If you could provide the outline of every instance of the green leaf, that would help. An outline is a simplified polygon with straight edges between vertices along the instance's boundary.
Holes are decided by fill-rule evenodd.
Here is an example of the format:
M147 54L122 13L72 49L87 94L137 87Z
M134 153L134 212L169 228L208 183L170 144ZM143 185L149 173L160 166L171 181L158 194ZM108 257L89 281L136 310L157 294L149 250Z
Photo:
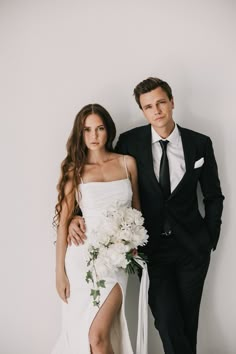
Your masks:
M101 288L105 288L105 280L98 280L100 281L96 281L98 282L96 283L98 288L101 287Z
M86 281L88 284L90 280L91 281L93 282L93 276L91 271L88 271L86 274Z
M148 262L148 256L145 254L141 252L138 252L138 258L146 262L147 264Z
M100 296L100 291L99 290L91 289L90 297L91 295L95 301L96 299L96 298Z
M98 256L99 252L99 248L93 248L93 250L94 251L90 252L91 257L92 255L92 260L96 260Z

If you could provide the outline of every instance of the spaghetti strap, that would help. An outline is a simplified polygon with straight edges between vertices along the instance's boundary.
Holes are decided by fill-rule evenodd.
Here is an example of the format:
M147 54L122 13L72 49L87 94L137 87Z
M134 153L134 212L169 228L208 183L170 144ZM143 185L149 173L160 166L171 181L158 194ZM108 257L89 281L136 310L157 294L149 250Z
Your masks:
M127 179L129 179L128 169L127 166L126 162L126 158L125 157L127 156L124 155L123 157L124 163L126 174Z
M79 175L80 180L83 185L84 183L81 175Z

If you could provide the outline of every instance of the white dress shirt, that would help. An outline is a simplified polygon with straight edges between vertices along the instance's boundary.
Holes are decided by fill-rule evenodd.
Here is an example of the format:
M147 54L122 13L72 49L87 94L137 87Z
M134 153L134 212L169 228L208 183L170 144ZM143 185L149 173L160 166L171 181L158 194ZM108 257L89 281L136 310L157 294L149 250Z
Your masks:
M177 125L175 125L174 129L170 135L165 139L161 138L152 126L151 128L152 136L152 150L154 171L157 179L159 182L159 177L160 163L162 155L162 149L160 145L159 140L168 140L169 142L167 146L167 154L169 165L170 178L171 192L174 190L181 180L186 170L184 155L181 136L179 131Z

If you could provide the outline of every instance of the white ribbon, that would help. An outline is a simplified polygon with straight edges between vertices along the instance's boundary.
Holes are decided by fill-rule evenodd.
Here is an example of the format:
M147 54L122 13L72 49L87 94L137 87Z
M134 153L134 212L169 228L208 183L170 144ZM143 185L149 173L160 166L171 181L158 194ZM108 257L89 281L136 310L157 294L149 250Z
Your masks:
M137 263L142 266L143 270L142 271L142 276L140 286L139 296L138 321L137 337L136 344L136 354L148 354L148 299L149 281L149 277L148 275L147 264L143 261L135 259Z

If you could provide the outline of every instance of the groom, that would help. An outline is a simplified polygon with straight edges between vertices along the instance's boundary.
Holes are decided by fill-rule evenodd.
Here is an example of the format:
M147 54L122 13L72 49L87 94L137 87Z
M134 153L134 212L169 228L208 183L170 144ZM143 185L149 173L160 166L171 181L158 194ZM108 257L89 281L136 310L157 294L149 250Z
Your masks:
M181 127L174 122L173 117L174 101L171 89L167 82L156 78L148 78L137 85L134 90L135 99L149 124L144 126L133 129L120 135L116 148L117 152L135 157L138 169L139 188L142 210L149 236L149 242L143 250L148 256L149 260L148 264L150 281L149 298L150 307L155 320L155 325L160 334L164 348L165 354L196 354L197 332L200 305L203 287L209 264L211 250L215 250L219 238L224 197L221 191L219 178L211 140L207 136ZM199 182L204 200L205 212L203 218L199 211L197 195L197 188ZM75 243L75 230L81 237L81 232L73 221L70 227L71 238Z

